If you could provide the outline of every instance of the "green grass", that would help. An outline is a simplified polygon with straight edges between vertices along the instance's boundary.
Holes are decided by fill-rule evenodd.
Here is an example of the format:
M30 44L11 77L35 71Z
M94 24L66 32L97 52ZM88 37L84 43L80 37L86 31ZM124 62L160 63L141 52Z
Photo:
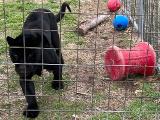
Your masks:
M75 43L77 45L83 45L85 43L83 38L81 37L78 38L76 34L77 33L71 32L65 32L65 36L64 34L65 39L64 44L73 43Z
M142 101L141 103L141 100L135 100L128 106L127 110L130 112L129 117L130 118L133 120L138 120L136 119L141 118L143 120L150 120L154 119L156 112L158 112L160 110L160 106L156 106L158 105L154 102L152 101Z
M50 118L54 118L54 120L58 120L59 118L63 120L70 120L72 119L72 115L76 113L74 112L77 111L76 114L79 114L82 113L78 111L83 111L86 107L86 103L84 102L74 102L67 100L63 98L58 98L61 96L58 94L63 94L63 92L61 93L55 93L57 92L53 93L50 97L41 97L39 98L39 102L40 108L44 108L42 109L44 110L48 110L49 112L46 112L46 114L45 114L44 114L43 110L39 117L38 115L38 117L37 120L42 119L46 118L45 117L45 115L51 113L50 114ZM53 111L55 112L51 112L49 111ZM58 112L59 111L61 112Z
M119 113L101 113L97 115L96 115L91 118L91 120L121 120L121 114Z
M143 95L141 95L146 97L147 98L138 99L138 98L132 101L129 105L126 110L130 112L129 117L133 120L137 120L139 116L142 120L150 120L154 119L156 112L160 111L160 106L155 102L160 96L160 92L156 91L155 91L153 83L144 83L143 85L142 83L140 90L144 91L143 92Z
M123 113L124 117L130 120L136 120L140 118L142 119L140 120L152 120L154 119L157 112L160 111L160 106L157 102L156 104L156 99L157 101L159 97L160 99L160 92L155 90L155 86L151 83L145 82L146 83L141 84L139 88L139 90L141 90L143 91L142 96L141 94L142 98L134 98L134 100L127 105L125 109L122 109L127 112ZM92 120L122 120L122 115L121 113L103 112L92 117ZM106 94L104 94L100 92L98 94L98 91L95 95L94 99L97 104L94 105L98 105L98 102L101 106L101 102L106 100L107 99L105 95ZM145 97L143 98L143 95Z
M141 86L144 92L143 96L146 96L154 99L155 98L156 99L160 97L160 92L159 91L155 91L153 84L154 83L145 83Z

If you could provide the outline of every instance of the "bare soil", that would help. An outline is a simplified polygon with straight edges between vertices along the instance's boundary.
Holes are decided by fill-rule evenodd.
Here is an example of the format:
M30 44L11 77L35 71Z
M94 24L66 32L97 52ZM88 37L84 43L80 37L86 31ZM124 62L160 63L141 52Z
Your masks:
M71 64L82 65L75 68L69 69L71 74L71 79L74 80L76 79L79 82L67 87L69 88L64 94L66 98L72 101L77 100L84 101L91 105L93 105L97 112L108 110L119 111L123 110L129 103L132 99L130 97L136 96L135 92L138 88L139 84L137 84L132 81L127 82L123 81L114 82L106 79L107 75L104 69L104 55L106 51L109 46L115 45L121 48L129 48L130 45L133 46L139 41L137 35L130 26L127 31L122 32L118 32L114 31L112 24L112 20L114 16L113 14L109 19L90 31L84 36L85 40L85 46L78 46L74 44L68 44L64 49L75 49L79 48L82 50L77 50L63 51L65 59L67 65ZM97 0L92 0L92 2L85 2L81 4L80 9L81 14L79 19L80 23L88 19L91 19L97 16L97 14L110 14L106 8L104 2L100 1L97 4ZM84 112L83 114L79 116L80 118L87 119L91 118L95 113ZM97 95L101 94L101 97L99 101L96 100ZM91 107L88 106L88 109L92 110Z

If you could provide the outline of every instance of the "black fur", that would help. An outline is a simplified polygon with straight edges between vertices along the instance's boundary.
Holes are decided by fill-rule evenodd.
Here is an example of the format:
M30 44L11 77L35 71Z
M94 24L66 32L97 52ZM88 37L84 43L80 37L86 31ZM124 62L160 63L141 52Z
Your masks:
M15 69L20 78L20 85L25 96L27 101L28 105L26 109L23 113L26 117L33 118L37 117L39 113L39 110L35 94L35 91L34 82L31 80L33 75L38 75L40 76L43 69L47 69L48 71L52 71L54 75L54 78L52 82L52 87L57 90L59 89L63 89L62 74L62 66L64 63L60 48L60 39L59 39L57 23L58 22L62 19L65 13L66 8L66 6L71 13L71 11L69 5L65 2L64 2L61 7L60 12L56 15L55 15L50 11L46 9L37 9L30 13L25 22L23 26L22 32L19 36L14 39L8 36L7 41L10 47L9 52L12 62L15 63Z

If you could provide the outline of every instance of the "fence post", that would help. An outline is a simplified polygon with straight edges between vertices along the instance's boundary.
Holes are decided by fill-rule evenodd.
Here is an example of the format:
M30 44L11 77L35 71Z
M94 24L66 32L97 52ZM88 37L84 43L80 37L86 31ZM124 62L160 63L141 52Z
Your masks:
M143 37L144 33L144 5L143 4L144 0L137 0L137 6L136 13L138 16L137 22L138 24L138 35L143 41L144 39L144 35Z

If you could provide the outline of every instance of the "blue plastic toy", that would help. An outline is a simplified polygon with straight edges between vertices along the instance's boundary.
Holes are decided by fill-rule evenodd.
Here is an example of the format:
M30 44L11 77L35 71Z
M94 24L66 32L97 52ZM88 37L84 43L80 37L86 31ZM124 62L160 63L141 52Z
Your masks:
M115 18L114 18L112 23L115 29L116 30L120 31L125 30L127 29L129 22L129 20L127 16L123 15L116 15Z

